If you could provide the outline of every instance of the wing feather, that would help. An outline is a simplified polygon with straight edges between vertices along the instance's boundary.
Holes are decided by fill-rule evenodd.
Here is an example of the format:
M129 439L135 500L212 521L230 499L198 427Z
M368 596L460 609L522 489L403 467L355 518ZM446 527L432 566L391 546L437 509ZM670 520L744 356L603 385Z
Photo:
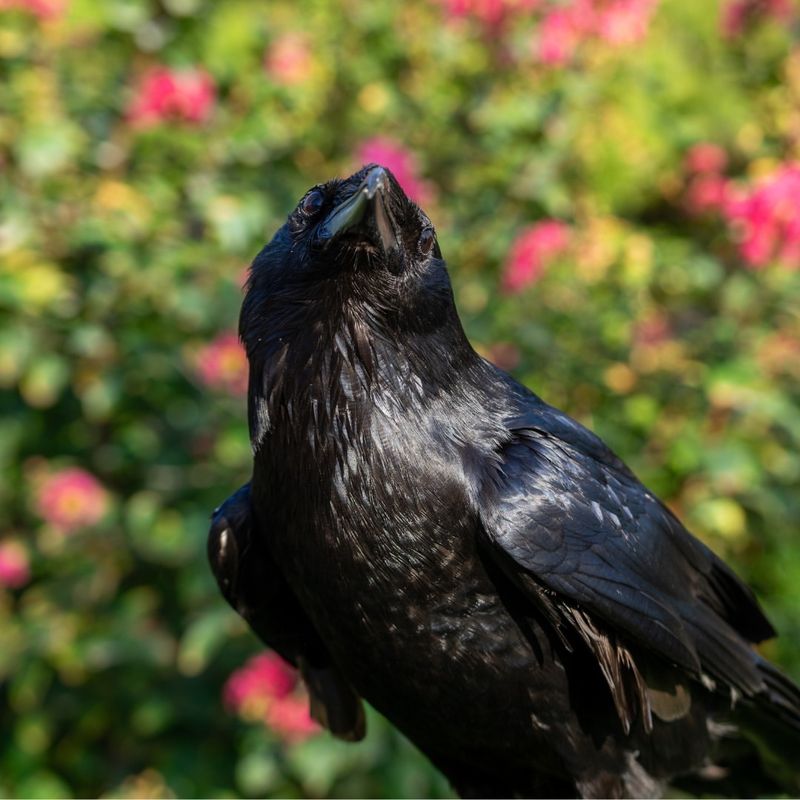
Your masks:
M518 584L537 587L531 594L535 601L545 592L553 593L572 610L566 616L583 639L591 642L595 625L683 669L698 680L711 678L738 694L752 695L765 690L764 676L751 645L775 634L750 591L709 549L691 535L598 438L565 415L536 400L527 412L509 422L509 437L487 469L478 504L484 532L505 570ZM601 665L607 676L619 668L605 656ZM619 709L623 700L614 697Z
M309 691L311 716L338 737L350 741L357 741L364 737L366 723L362 700L333 662L327 649L256 529L250 502L250 485L246 484L213 512L207 547L210 565L223 595L228 602L247 622L260 639L287 661L299 669Z

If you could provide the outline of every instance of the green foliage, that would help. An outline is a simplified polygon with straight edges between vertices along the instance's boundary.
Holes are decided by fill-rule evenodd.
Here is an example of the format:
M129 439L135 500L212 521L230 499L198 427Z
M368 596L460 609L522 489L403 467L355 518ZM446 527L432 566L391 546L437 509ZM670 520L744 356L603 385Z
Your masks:
M713 215L690 215L685 206L687 148L706 139L728 151L731 174L746 181L798 156L800 73L789 28L767 21L735 39L721 36L716 4L663 0L643 42L624 47L588 41L577 62L549 69L531 58L529 40L539 18L521 13L489 32L475 19L449 19L445 2L410 0L403 3L173 0L75 0L62 12L38 17L23 8L0 10L0 310L0 541L15 541L30 562L31 577L0 591L0 794L23 796L448 796L448 786L410 745L374 712L366 742L350 747L322 734L291 745L261 724L240 719L222 704L224 681L260 646L220 598L204 558L209 511L249 477L250 457L238 358L217 337L235 329L244 268L308 186L358 167L358 146L376 136L391 137L414 155L468 332L476 346L542 395L595 429L679 515L753 585L782 634L763 651L800 678L800 272L778 264L748 270L736 253L736 234ZM513 293L501 289L508 252L519 230L545 216L570 224L571 246L528 289ZM205 108L172 107L150 124L137 119L136 103L150 69L200 69L214 82ZM48 479L77 466L100 481L75 507L42 498ZM282 45L289 53L280 67L264 58Z

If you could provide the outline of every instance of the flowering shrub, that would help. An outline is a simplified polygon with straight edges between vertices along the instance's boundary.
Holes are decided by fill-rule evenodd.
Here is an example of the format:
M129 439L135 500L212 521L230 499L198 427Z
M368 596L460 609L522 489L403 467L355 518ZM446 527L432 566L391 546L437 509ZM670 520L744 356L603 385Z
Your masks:
M204 122L209 116L213 107L215 94L213 80L207 72L197 69L177 71L162 67L154 67L139 79L128 109L128 117L131 124L136 127L148 127L163 121L172 119L195 123Z
M571 0L563 4L545 4L554 6L546 11L541 20L535 40L535 54L542 63L557 66L565 65L573 59L581 42L596 38L614 46L625 46L641 42L647 34L649 24L658 0Z
M715 175L720 173L726 168L728 161L727 152L720 146L711 142L701 142L690 147L684 160L685 167L689 175Z
M36 503L37 512L43 520L62 532L68 533L97 524L107 511L108 499L106 491L95 477L82 468L67 468L53 473L44 478L37 490Z
M250 476L245 359L235 332L245 267L309 186L369 161L384 163L430 216L450 268L457 304L475 349L599 432L651 487L754 586L782 635L764 651L800 679L800 225L800 46L793 0L408 0L402 3L314 3L187 0L0 0L0 507L0 795L24 797L115 796L451 796L443 779L378 715L368 711L368 738L357 746L338 743L311 723L301 681L255 639L220 596L205 561L208 512Z
M518 291L538 280L549 263L566 250L569 242L569 227L562 222L555 220L545 220L523 229L512 245L504 271L503 286L510 291Z
M249 661L230 676L224 687L225 702L234 710L258 717L264 712L266 706L270 700L283 700L296 688L298 678L294 669L274 653L264 653L253 657Z
M787 24L795 15L796 11L791 0L730 0L723 6L722 31L727 37L736 37L742 35L750 26L769 19Z
M713 143L701 142L694 145L687 151L684 161L687 181L685 191L685 207L690 214L701 215L720 212L726 201L729 190L729 181L723 173L728 163L727 155L724 149Z
M206 386L212 389L219 389L234 394L245 394L247 389L248 373L248 367L245 353L236 333L226 332L217 336L214 340L200 348L195 357L196 369L201 382Z
M747 264L755 268L760 268L772 262L778 262L790 268L800 268L800 165L792 163L782 165L772 174L757 181L753 185L730 190L723 206L723 213L734 238L738 242L740 254Z
M317 732L319 728L309 715L309 699L298 683L296 671L274 653L266 653L254 657L230 676L224 688L224 698L229 707L249 720L260 720L280 737L289 742L299 742Z
M292 32L281 36L271 43L265 55L264 64L267 75L278 84L289 87L299 85L310 78L313 67L313 57L310 45L306 38L300 34Z
M488 29L496 29L503 25L509 18L523 15L536 10L542 5L542 0L443 0L443 5L446 15L452 19L472 18L477 20Z
M31 14L42 20L47 20L57 18L65 11L66 0L0 0L0 11L17 9Z
M13 589L19 588L25 585L30 580L30 566L26 548L20 541L12 540L0 540L0 585Z
M470 19L477 21L488 35L501 35L511 22L533 29L533 56L544 65L563 66L572 61L582 43L596 39L615 47L631 45L641 42L646 36L651 18L659 0L565 0L561 3L542 0L444 0L443 4L446 16L451 20Z
M392 173L408 196L417 203L424 206L433 200L433 189L429 183L421 179L419 167L417 160L413 153L399 143L386 137L376 137L363 142L356 152L356 168L363 164L378 163L390 169Z

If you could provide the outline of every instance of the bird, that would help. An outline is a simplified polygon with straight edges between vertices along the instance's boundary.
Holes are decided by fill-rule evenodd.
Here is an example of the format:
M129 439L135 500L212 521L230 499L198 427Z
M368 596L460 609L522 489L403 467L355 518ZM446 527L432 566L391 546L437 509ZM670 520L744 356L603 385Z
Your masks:
M263 642L300 669L309 689L311 714L339 738L355 741L365 736L363 701L368 702L417 745L462 797L656 797L671 789L738 796L800 791L800 688L755 649L775 633L751 590L655 496L599 437L475 352L464 332L433 223L384 166L370 163L348 178L336 178L310 188L251 265L238 326L249 364L248 418L253 457L252 479L214 511L208 538L209 562L223 595Z

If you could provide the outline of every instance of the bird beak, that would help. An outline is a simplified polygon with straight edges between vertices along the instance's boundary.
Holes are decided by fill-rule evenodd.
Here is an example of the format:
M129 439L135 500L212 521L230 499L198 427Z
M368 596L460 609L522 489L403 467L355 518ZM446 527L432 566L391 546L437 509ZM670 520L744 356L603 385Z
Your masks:
M372 223L376 229L382 245L388 251L397 245L397 240L386 204L385 195L389 188L389 177L386 170L380 166L373 166L368 172L354 193L347 199L333 209L318 230L318 237L327 243L344 233L360 226L363 222Z

